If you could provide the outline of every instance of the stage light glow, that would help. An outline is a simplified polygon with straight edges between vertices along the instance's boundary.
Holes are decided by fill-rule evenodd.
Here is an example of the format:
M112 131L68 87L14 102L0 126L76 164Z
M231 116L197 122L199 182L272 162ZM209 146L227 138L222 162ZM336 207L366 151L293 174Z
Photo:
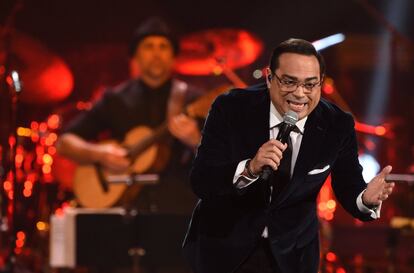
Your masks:
M64 216L64 212L62 208L58 208L57 210L56 208L55 215L60 216Z
M333 85L326 83L324 83L322 90L323 90L325 94L329 95L333 94L334 90Z
M12 185L11 182L6 180L3 184L3 187L6 192L11 190L12 189Z
M338 259L337 258L336 254L332 252L328 252L326 255L326 260L330 262L334 262Z
M21 154L16 154L15 158L15 162L16 168L20 168L24 159L23 155Z
M320 202L318 205L318 209L323 212L324 211L326 210L326 203L324 202Z
M222 74L223 70L220 66L215 66L213 69L213 74L217 76Z
M57 151L56 152L56 147L52 146L47 148L47 152L51 155L55 155Z
M76 103L76 106L77 110L81 111L86 110L90 110L92 106L92 104L93 103L80 101Z
M27 198L31 196L32 194L32 190L26 189L24 189L23 192L23 196Z
M17 135L20 136L25 137L29 137L31 136L31 132L32 132L30 128L20 127L18 127L17 130Z
M50 133L48 137L49 139L50 137L51 141L55 142L57 139L57 134L55 133Z
M25 240L26 236L24 232L22 231L18 231L16 234L17 239L20 240Z
M24 245L24 241L18 240L16 240L16 247L18 248L22 248Z
M32 121L31 124L31 126L30 126L32 130L38 130L39 128L39 123L35 121Z
M330 210L334 210L336 207L336 203L335 201L331 199L332 200L330 200L326 203L326 207Z
M42 172L45 174L50 174L51 172L51 166L49 165L43 165L42 168Z
M8 140L10 148L11 147L13 147L16 143L16 138L14 136L10 136Z
M365 7L375 19L380 20L382 25L386 27L386 31L381 34L377 49L375 53L377 55L375 68L372 76L368 99L369 103L365 114L367 123L374 124L381 124L388 113L388 109L390 101L391 91L396 87L393 83L395 82L396 58L399 43L405 38L399 33L401 29L405 29L410 25L407 20L411 14L407 5L412 1L404 0L399 1L385 1L382 8L385 10L385 15L366 3ZM386 132L385 128L376 130L377 135L384 135ZM378 139L371 138L373 142L378 143Z
M317 201L318 215L320 218L329 221L333 220L335 211L336 211L336 202L335 202L333 193L331 187L331 176L329 175L322 187L319 193Z
M333 212L327 211L324 216L324 218L328 221L329 221L333 220L334 216Z
M11 76L7 76L6 79L7 84L10 86L14 85L13 84L13 78L12 80Z
M359 155L359 161L361 165L363 168L363 172L362 174L364 179L367 183L379 172L380 168L380 166L378 162L372 155L366 153Z
M329 47L340 43L344 41L345 39L345 35L342 33L338 33L313 42L312 43L316 50L319 51Z
M385 135L386 131L386 128L383 126L376 126L375 128L375 132L378 136L382 136Z
M355 121L355 128L357 131L369 134L374 134L380 136L382 136L386 134L387 133L387 129L383 126L374 126Z
M46 132L46 131L48 127L46 122L41 122L39 126L39 131L42 132Z
M258 69L256 69L253 73L253 77L256 79L261 79L259 78L263 77L263 73L262 70Z
M24 184L24 188L30 190L32 190L33 186L33 182L32 182L28 180L29 181L25 181Z
M47 223L42 221L38 221L36 224L36 228L40 231L44 231L48 229L48 225Z
M42 146L38 145L37 147L36 145L36 153L39 157L43 156L44 152L44 148Z
M336 269L336 273L346 273L346 270L345 269L341 267L341 268Z
M53 161L53 160L52 156L48 154L44 154L43 157L43 163L47 165L52 165Z
M59 127L60 119L58 115L54 114L50 116L47 121L47 124L50 129L57 129Z
M32 133L31 137L32 141L36 143L37 142L38 142L40 137L39 137L38 133Z

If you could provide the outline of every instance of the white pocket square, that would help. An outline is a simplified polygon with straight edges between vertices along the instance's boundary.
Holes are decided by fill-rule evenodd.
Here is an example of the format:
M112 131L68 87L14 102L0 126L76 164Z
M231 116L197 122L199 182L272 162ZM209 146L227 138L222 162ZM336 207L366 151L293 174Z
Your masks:
M326 165L324 168L320 169L314 169L308 172L308 175L314 175L319 174L324 172L330 168L330 165Z

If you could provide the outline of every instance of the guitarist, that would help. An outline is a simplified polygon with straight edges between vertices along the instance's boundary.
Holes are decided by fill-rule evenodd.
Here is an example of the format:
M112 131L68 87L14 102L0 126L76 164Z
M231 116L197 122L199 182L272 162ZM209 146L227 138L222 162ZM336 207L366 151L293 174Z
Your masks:
M59 153L81 164L98 164L104 168L113 172L123 172L129 167L131 163L127 156L127 150L113 144L99 144L93 141L103 134L121 142L129 130L138 126L144 126L154 129L160 126L166 120L171 137L161 140L160 147L167 148L162 154L168 155L169 161L161 168L148 170L149 173L159 172L160 180L156 186L144 186L139 195L136 206L140 210L162 213L169 213L190 214L196 200L187 182L187 177L193 153L200 139L199 122L181 113L184 105L197 97L198 93L188 87L186 83L173 79L172 72L175 58L179 50L178 42L164 22L156 18L152 18L144 23L136 30L130 45L131 68L132 74L140 74L136 78L129 80L114 88L106 91L102 99L95 104L92 109L77 117L66 129L59 139L57 147ZM167 156L158 156L156 163L163 160Z

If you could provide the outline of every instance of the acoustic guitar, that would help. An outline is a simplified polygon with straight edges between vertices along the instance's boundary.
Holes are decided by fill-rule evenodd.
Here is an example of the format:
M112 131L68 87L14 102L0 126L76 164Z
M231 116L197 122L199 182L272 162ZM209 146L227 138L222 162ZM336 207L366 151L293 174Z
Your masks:
M118 144L115 140L111 142L122 146L128 150L128 157L132 163L126 174L114 174L98 165L82 165L78 166L75 172L73 185L73 189L78 202L84 207L89 208L104 208L111 207L119 203L125 202L137 196L142 186L146 184L153 184L157 182L155 176L142 174L153 167L155 162L168 157L164 156L159 156L160 150L157 144L162 138L169 134L167 123L165 122L155 130L141 126L134 128L128 132L122 144ZM216 97L229 89L229 86L222 86L207 93L185 107L185 113L192 118L206 118L211 104ZM132 182L133 186L129 186Z

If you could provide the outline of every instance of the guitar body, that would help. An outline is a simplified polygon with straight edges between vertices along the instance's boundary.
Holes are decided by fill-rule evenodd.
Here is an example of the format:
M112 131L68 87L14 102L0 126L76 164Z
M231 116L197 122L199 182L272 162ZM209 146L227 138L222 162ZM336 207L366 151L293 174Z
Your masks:
M73 189L78 202L84 207L89 208L106 208L129 201L137 196L141 187L138 185L133 185L129 187L124 183L108 183L108 191L104 191L95 166L93 165L81 165L77 167L74 177ZM142 173L150 169L156 160L158 151L156 144L149 147L138 156L129 169L128 173ZM144 139L150 137L153 133L151 129L144 127L137 127L128 132L128 133L123 144L124 147L130 147ZM104 177L108 177L111 173L103 169ZM112 142L116 144L113 140Z
M170 152L168 142L163 137L169 134L167 123L165 123L154 130L144 127L137 127L128 132L124 141L123 146L129 148L130 156L134 161L128 173L142 173L148 170L155 172L161 171L167 163L170 156ZM93 165L84 165L78 167L74 176L73 189L78 201L83 207L92 208L105 208L113 206L117 204L127 202L136 197L140 189L140 185L133 185L129 187L124 183L108 183L108 190L104 191L102 184L98 176L97 168ZM185 107L188 116L193 117L200 117L204 118L207 114L213 100L220 94L228 90L228 86L222 86L206 94ZM186 85L181 85L173 89L168 106L168 116L171 117L181 113L184 106L184 98ZM106 176L110 174L106 173Z

